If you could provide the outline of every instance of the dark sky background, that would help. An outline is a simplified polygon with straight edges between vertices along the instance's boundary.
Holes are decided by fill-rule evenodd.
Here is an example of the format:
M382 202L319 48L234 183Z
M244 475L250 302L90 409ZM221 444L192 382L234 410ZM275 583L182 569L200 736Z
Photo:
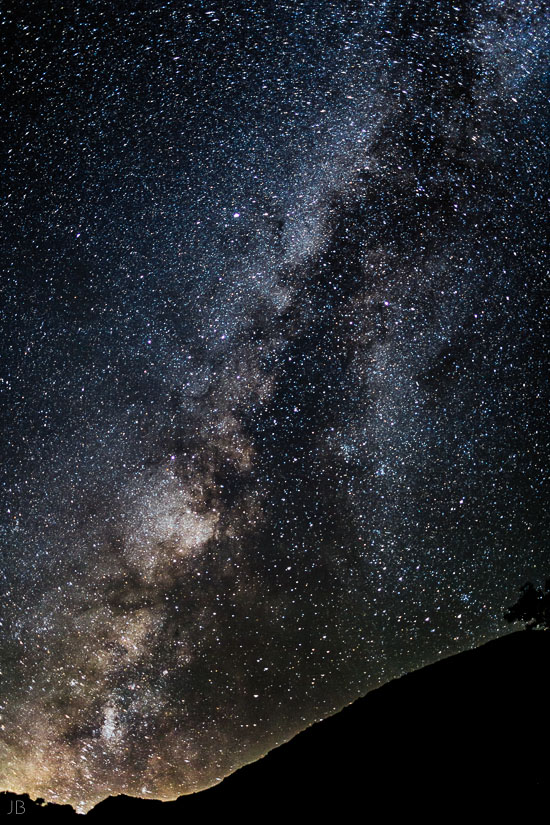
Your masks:
M532 0L249 2L8 2L3 11L3 220L0 513L2 566L0 788L88 808L111 793L167 799L209 785L306 726L399 674L508 632L502 613L527 577L539 583L550 570L548 545L548 283L544 257L547 214L547 9Z

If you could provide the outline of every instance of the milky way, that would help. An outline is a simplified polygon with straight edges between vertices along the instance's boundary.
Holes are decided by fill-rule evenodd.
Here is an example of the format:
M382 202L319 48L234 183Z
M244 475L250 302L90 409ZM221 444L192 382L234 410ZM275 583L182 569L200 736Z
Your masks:
M168 799L209 786L310 724L397 675L509 632L502 613L527 577L537 582L550 572L548 545L548 392L546 320L550 293L544 260L548 108L545 103L548 21L543 3L500 0L417 2L245 2L213 0L57 4L13 3L4 12L5 148L3 158L2 398L1 531L2 568L0 788L88 809L111 793Z

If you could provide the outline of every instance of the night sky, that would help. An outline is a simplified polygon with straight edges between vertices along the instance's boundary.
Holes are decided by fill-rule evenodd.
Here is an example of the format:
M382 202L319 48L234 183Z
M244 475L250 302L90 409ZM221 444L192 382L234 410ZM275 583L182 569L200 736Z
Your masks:
M209 0L8 2L3 13L2 281L1 460L0 788L88 809L111 793L167 799L205 787L391 678L510 631L502 613L527 578L539 583L550 572L547 332L549 290L546 262L549 12L532 0L446 0L413 2Z

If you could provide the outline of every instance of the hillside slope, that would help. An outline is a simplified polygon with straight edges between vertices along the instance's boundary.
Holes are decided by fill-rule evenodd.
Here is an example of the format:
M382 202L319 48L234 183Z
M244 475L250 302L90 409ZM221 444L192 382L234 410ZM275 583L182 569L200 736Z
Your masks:
M547 750L537 757L535 749L545 736L549 688L550 632L517 632L418 670L377 689L332 717L310 727L257 762L243 768L214 788L169 804L118 797L99 804L86 818L95 822L107 816L158 815L165 821L183 821L186 817L240 812L245 818L254 820L262 811L322 813L378 803L388 806L442 802L450 805L481 797L488 801L520 800L525 795L539 795L548 782L550 762ZM27 801L26 813L58 822L83 820L69 809L50 806L40 809ZM11 795L2 795L3 812L9 810Z

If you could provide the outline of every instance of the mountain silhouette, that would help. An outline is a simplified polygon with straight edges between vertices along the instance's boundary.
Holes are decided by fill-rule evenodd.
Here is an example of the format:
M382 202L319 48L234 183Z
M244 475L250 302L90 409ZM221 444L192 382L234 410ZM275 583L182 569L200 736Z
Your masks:
M227 816L231 812L249 821L262 820L266 812L310 816L361 809L367 813L373 803L427 805L439 802L448 806L469 800L504 802L544 796L550 774L549 750L537 747L546 740L549 685L550 632L526 630L512 633L403 676L369 693L333 716L316 723L258 761L242 768L211 789L167 803L121 797L106 799L83 818L65 806L39 806L24 797L0 794L0 814L6 813L17 798L25 802L25 819L84 822L109 820L134 821L134 816L157 817L163 822L186 822L191 817Z

